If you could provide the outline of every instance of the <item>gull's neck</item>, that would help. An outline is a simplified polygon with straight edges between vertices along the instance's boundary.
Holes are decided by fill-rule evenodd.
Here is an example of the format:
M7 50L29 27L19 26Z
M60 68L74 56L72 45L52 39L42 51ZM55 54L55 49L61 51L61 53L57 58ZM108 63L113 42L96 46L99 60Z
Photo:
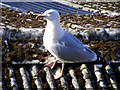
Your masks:
M45 30L44 37L48 39L49 37L49 40L54 40L54 41L59 39L64 35L64 31L60 25L60 20L55 20L53 21L47 20L47 25Z

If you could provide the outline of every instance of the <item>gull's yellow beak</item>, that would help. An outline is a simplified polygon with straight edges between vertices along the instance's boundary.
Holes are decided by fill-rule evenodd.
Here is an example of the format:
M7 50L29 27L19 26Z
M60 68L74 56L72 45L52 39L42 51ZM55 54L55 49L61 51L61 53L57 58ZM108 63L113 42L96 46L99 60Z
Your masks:
M36 16L36 20L37 19L45 17L43 14L38 14L40 15Z

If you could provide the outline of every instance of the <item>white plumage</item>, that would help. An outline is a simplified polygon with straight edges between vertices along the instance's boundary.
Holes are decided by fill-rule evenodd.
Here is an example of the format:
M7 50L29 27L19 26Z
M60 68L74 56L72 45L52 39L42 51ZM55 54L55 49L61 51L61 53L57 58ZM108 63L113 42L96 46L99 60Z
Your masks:
M88 48L74 36L69 33L64 31L60 25L60 16L58 12L58 11L52 9L45 11L42 15L38 15L37 18L41 16L46 18L47 20L47 26L46 26L44 35L43 40L45 48L55 57L59 60L60 60L64 63L65 62L91 62L96 60L97 59L97 55L91 50Z

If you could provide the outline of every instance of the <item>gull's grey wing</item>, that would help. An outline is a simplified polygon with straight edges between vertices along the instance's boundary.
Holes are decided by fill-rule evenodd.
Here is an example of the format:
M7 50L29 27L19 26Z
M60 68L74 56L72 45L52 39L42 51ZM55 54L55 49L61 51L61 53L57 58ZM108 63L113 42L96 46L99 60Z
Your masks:
M96 55L93 51L89 49L75 37L72 35L66 32L63 38L62 38L56 42L54 42L54 43L51 49L52 49L53 53L57 55L56 56L62 60L76 62L87 62L94 61L94 60L96 56Z

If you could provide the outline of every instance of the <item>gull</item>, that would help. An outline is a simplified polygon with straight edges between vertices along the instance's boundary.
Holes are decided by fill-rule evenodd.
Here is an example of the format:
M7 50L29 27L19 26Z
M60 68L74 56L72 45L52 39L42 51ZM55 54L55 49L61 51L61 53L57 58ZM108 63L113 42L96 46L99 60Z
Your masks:
M46 11L42 14L40 14L35 18L38 19L41 17L44 17L47 21L47 23L44 34L43 38L43 42L44 46L57 60L55 61L56 60L52 61L48 61L50 62L45 65L49 66L52 69L55 65L57 61L60 60L62 63L62 69L58 76L55 73L54 78L56 79L60 78L62 76L64 68L64 64L67 63L74 63L78 62L76 63L83 62L92 62L97 60L97 56L95 52L94 52L88 48L79 40L74 36L71 34L63 30L63 29L60 24L60 16L58 11L53 9L51 9Z

